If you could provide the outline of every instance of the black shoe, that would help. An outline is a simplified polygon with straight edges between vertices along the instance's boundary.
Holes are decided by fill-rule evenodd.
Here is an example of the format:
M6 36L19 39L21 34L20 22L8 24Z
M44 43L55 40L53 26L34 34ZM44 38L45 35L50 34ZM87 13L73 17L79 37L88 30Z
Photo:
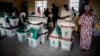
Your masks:
M80 50L82 51L86 51L88 50L82 49Z

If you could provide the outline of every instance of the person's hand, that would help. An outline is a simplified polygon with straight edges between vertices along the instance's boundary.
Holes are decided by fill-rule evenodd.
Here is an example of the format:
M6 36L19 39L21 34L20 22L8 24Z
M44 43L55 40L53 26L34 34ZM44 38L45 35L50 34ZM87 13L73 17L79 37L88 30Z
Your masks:
M70 15L68 15L66 16L60 18L63 19L70 17Z
M67 15L66 18L71 16L69 15Z

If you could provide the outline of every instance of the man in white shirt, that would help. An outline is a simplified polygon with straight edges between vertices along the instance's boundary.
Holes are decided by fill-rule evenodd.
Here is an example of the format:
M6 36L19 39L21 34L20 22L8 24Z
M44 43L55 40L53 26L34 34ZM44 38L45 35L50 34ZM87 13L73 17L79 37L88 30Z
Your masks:
M60 15L61 19L68 20L66 21L71 21L73 16L73 14L72 10L70 10L67 4L64 4L62 9L61 10Z

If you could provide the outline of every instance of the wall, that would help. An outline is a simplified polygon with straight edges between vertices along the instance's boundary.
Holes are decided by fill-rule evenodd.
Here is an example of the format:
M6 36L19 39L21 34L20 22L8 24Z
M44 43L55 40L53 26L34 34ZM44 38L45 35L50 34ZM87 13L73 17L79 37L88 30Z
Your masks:
M54 3L58 6L61 6L66 3L68 4L69 1L67 0L47 0L47 7L50 8L51 8L52 3ZM30 13L34 11L35 11L35 1L37 0L27 0L28 4L28 12Z
M20 11L21 11L21 7L22 3L24 0L0 0L0 2L9 2L13 3L16 8Z
M28 3L28 12L36 11L34 10L35 8L35 1L33 0L29 0L27 1Z
M23 1L27 1L28 3L28 12L36 11L35 10L35 1L37 0L0 0L0 2L11 2L16 6L19 11L21 11L21 5ZM91 0L89 1L97 15L100 16L100 3L99 5L100 0ZM68 4L69 0L54 0L50 1L52 0L47 0L47 4L48 8L51 8L52 3L54 3L58 6L62 6L65 2L66 3Z
M90 0L90 6L91 4L93 8L97 15L98 16L100 16L100 0Z

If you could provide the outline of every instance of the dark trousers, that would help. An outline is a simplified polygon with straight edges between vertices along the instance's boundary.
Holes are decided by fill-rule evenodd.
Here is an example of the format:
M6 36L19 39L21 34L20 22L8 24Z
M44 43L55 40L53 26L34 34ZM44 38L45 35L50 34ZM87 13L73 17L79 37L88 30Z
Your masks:
M55 29L56 22L57 24L58 15L56 15L52 17L53 26Z
M47 25L47 29L49 29L49 23L51 22L51 18L49 17L48 16Z
M53 28L55 28L55 26L57 22L58 21L53 21Z

